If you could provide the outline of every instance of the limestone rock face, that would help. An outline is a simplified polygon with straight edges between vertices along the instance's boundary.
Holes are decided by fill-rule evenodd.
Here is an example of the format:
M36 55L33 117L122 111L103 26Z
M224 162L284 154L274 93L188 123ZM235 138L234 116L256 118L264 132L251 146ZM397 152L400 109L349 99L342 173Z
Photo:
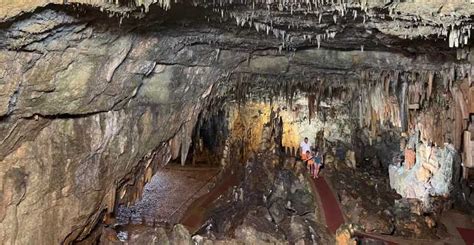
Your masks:
M60 12L46 10L22 21L16 22L1 33L3 44L23 46L15 51L5 48L0 49L0 137L0 240L5 244L28 244L34 241L44 244L68 243L76 239L82 239L103 216L103 211L112 213L116 204L133 202L139 198L143 186L157 165L166 163L171 157L170 152L176 147L186 154L193 127L210 96L208 90L221 78L220 65L209 67L214 57L214 49L190 46L184 47L185 38L163 37L158 38L119 30L111 30L104 26L79 24L79 20ZM234 56L222 61L231 63L238 56ZM63 20L58 25L54 20ZM171 138L175 144L169 144Z
M313 41L308 43L296 34L292 45L305 48L290 54L281 54L283 33L275 31L277 37L262 38L258 33L245 32L243 37L234 34L242 31L227 26L219 28L205 26L200 22L192 23L188 20L175 25L164 26L165 18L123 21L112 13L128 13L142 7L147 8L156 1L116 1L123 4L118 6L100 1L6 1L0 2L0 168L0 241L9 244L28 244L35 240L41 244L67 243L83 239L103 216L114 211L115 205L132 203L139 198L144 185L158 165L167 163L171 158L185 158L190 145L192 131L200 114L208 104L225 96L239 96L247 91L245 86L252 83L269 92L274 88L285 88L292 79L320 84L325 79L333 85L349 84L341 97L346 101L351 100L349 91L359 90L360 81L382 81L388 73L393 78L422 71L425 75L442 67L442 75L453 73L464 77L472 72L472 66L464 60L458 61L450 53L441 65L425 52L411 58L387 46L400 48L400 41L378 36L381 45L365 51L353 50L354 46L375 38L375 34L364 34L352 40L353 28L341 29L342 40L325 45L351 51L318 49ZM433 173L430 180L448 179L450 168L442 164L436 167L440 172ZM288 188L280 193L286 198L308 198L305 193L293 192ZM427 187L414 185L416 197L425 195ZM445 194L446 186L432 183L432 191ZM334 125L329 132L345 136L350 130L338 131L338 126ZM360 112L360 125L369 125L371 117L363 118ZM299 202L291 202L298 213L305 212ZM368 112L385 110L374 106L360 109ZM361 74L355 70L371 70L367 73ZM376 93L382 93L382 86L377 86ZM85 3L79 7L70 3ZM449 162L449 153L443 156ZM286 34L284 41L292 39ZM97 10L105 7L105 13ZM392 118L399 115L393 111Z
M454 160L456 151L452 145L448 145L443 148L427 147L423 143L419 143L416 148L416 160L414 165L411 169L407 169L402 166L391 165L389 168L390 186L398 192L401 196L408 198L416 198L424 202L426 210L430 208L429 204L430 196L448 196L453 188L452 184L452 180L455 169L454 166ZM431 166L435 165L438 167L425 167L429 164ZM428 150L432 153L427 153ZM433 162L430 164L427 162Z

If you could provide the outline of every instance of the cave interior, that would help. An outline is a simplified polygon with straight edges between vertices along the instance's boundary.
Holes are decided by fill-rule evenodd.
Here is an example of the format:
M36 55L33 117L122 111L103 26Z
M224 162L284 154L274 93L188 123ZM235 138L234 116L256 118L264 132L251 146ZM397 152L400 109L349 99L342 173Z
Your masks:
M413 0L409 1L355 0L192 0L77 0L59 1L36 0L32 1L2 1L0 8L0 244L474 244L474 52L472 39L474 1ZM322 158L322 166L318 177L313 176L301 154L301 143L305 137Z

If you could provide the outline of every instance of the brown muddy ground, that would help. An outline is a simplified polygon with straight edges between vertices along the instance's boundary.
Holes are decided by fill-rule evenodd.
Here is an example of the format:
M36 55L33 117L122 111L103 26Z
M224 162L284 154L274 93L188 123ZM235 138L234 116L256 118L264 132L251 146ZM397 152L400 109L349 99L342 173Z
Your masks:
M215 178L219 171L218 167L200 166L199 167L187 166L183 167L177 164L170 164L158 171L152 179L145 187L142 199L134 205L129 207L120 207L117 215L117 219L120 224L161 224L165 223L172 224L176 223L181 219L183 214L194 200L207 193Z

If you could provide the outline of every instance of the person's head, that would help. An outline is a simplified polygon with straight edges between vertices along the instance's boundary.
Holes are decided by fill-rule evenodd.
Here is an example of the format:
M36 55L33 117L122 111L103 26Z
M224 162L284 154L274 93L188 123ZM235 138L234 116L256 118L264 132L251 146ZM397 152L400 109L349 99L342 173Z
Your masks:
M306 136L304 139L305 144L306 143L308 143L308 138Z
M307 155L311 154L311 153L308 149L306 152Z

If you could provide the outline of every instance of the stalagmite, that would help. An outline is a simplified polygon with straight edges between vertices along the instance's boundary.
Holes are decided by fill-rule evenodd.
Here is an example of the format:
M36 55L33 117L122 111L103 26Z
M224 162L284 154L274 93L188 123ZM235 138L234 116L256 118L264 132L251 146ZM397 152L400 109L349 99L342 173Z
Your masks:
M466 101L463 94L457 87L454 87L452 88L453 96L458 105L461 110L462 115L463 119L467 120L469 117L469 111L466 104Z
M428 101L431 97L433 86L434 73L431 71L429 71L428 74L428 82L427 93Z
M464 148L463 153L463 161L464 167L469 168L474 168L474 151L474 141L472 138L472 133L469 131L464 131L463 138L463 144Z
M180 153L181 142L180 140L181 138L177 136L175 136L171 139L170 139L169 143L168 143L170 147L171 153L171 159L173 160L177 159Z

